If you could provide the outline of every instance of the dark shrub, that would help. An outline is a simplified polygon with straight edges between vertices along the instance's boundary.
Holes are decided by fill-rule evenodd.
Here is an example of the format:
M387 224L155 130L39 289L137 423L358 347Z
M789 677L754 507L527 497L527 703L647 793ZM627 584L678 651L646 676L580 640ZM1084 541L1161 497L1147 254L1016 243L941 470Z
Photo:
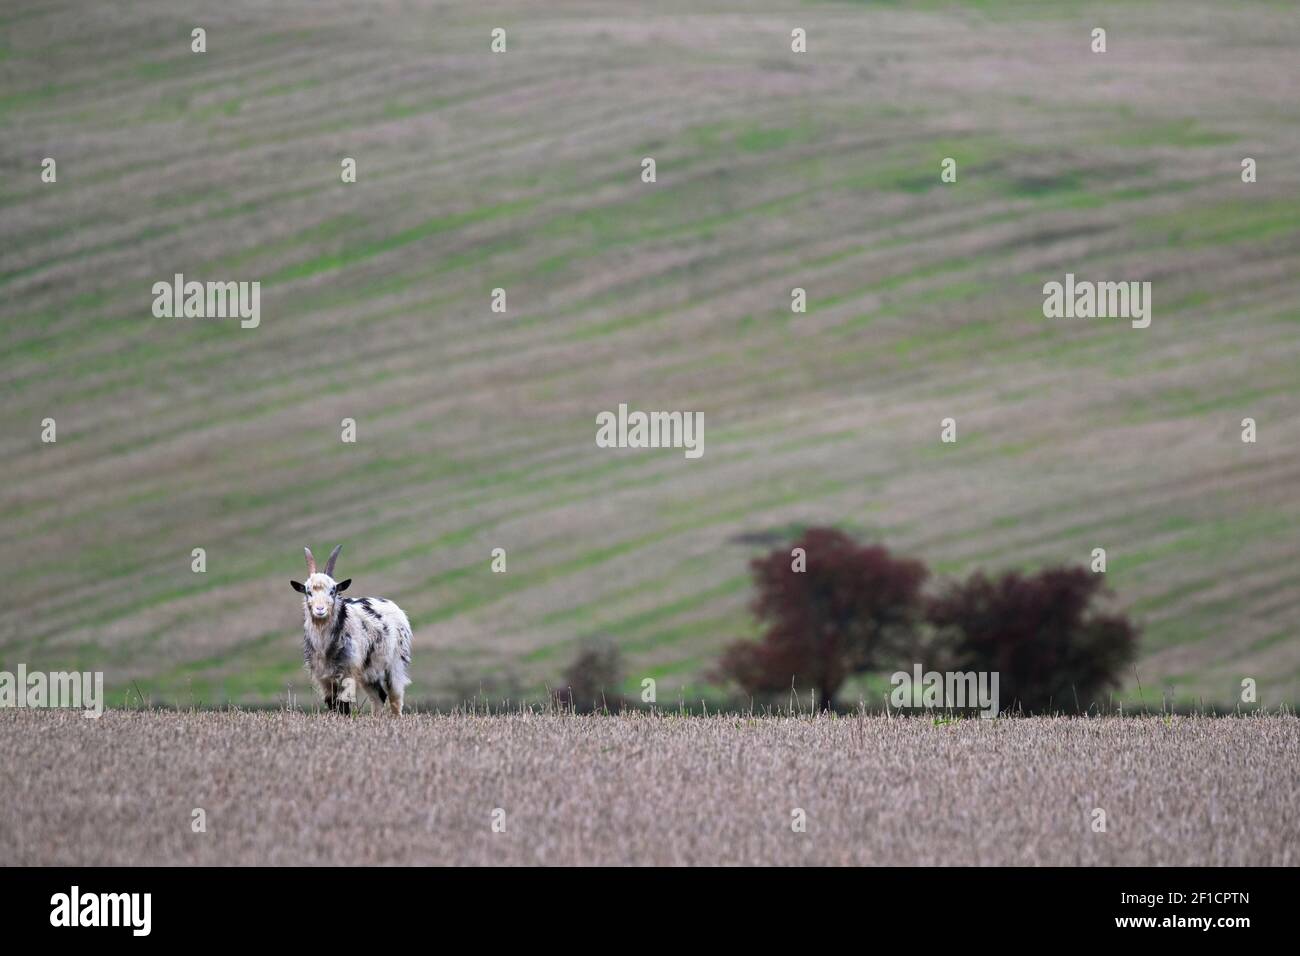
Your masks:
M815 689L821 706L829 709L834 695L847 676L874 667L882 653L911 641L923 610L919 592L929 573L922 562L894 557L884 546L863 546L835 528L808 529L791 547L780 547L751 562L757 593L752 610L767 629L759 642L742 641L731 644L724 653L715 677L733 681L750 694L788 690L793 686ZM805 572L792 570L792 548L804 548L807 564Z
M619 689L622 679L621 653L614 644L604 640L585 643L563 675L564 686L555 692L557 702L583 713L606 709L618 710L622 701Z
M928 618L937 631L940 646L947 651L947 666L954 670L998 671L999 693L1005 711L1018 703L1025 711L1086 710L1102 689L1117 684L1120 673L1136 656L1137 628L1123 615L1098 611L1092 604L1105 593L1102 577L1082 567L1046 569L1032 576L1011 571L991 580L980 571L950 587L928 603Z

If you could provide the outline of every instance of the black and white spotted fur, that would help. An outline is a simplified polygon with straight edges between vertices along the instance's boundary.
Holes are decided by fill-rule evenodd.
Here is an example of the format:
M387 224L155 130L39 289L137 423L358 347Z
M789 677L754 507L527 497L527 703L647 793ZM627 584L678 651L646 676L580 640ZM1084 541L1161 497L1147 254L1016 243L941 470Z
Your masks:
M364 690L374 703L376 714L385 703L393 714L401 714L405 688L410 682L407 672L410 663L412 631L406 614L393 602L380 597L342 598L352 579L336 582L331 576L341 545L331 553L324 573L317 572L311 550L306 548L309 575L304 582L291 581L291 586L304 596L304 662L330 710L349 714L358 689Z

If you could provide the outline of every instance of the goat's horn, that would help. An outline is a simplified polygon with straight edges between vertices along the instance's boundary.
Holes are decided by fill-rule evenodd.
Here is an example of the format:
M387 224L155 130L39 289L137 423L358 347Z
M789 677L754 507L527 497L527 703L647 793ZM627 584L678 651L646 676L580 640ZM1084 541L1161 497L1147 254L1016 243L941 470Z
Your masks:
M327 561L324 573L329 577L333 577L336 560L341 550L342 546L341 544L335 547L330 554Z
M316 565L314 557L309 547L304 547L304 549L308 571L308 576L314 575L316 572Z

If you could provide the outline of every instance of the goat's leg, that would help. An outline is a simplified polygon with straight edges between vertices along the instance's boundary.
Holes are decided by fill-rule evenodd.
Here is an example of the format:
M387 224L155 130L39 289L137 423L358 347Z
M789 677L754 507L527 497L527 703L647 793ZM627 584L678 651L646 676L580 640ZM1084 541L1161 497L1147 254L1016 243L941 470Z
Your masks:
M338 682L331 680L322 682L320 686L326 707L331 712L339 713L345 716L349 716L351 712L351 704L346 695L340 696L340 687Z
M400 716L403 704L403 684L398 680L394 680L394 674L390 671L379 678L378 684L380 685L380 699L388 704L390 712L395 716Z
M380 715L382 708L388 699L388 696L383 685L382 680L371 682L366 682L363 687L372 704L372 711L376 716Z

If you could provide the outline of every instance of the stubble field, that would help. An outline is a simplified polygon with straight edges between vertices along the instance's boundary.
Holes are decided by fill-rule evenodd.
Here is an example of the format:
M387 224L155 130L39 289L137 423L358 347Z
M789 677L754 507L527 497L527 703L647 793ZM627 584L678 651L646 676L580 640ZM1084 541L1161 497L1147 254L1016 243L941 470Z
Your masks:
M399 719L347 718L291 712L108 712L97 721L66 712L0 711L0 766L21 769L0 775L0 860L12 864L916 864L1294 865L1300 840L1300 732L1293 716L966 720L940 725L925 719L724 716L410 715ZM206 832L193 832L194 810L203 809ZM1105 832L1095 831L1096 809L1105 811ZM795 832L796 809L804 812L805 830Z

